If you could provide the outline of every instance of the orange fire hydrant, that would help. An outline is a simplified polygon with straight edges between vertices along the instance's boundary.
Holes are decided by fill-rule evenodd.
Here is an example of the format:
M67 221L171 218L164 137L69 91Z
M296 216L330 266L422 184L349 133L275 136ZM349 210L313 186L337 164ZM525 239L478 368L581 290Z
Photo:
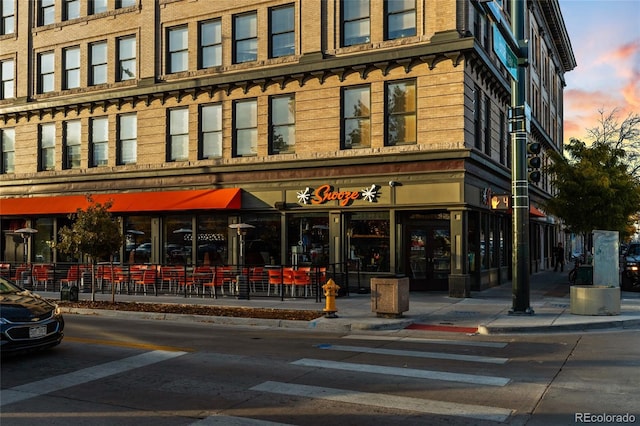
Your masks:
M337 295L340 288L332 279L329 279L326 284L322 286L326 300L325 308L322 310L325 312L325 316L329 318L335 318L338 316L336 315L337 309L335 303L335 299Z

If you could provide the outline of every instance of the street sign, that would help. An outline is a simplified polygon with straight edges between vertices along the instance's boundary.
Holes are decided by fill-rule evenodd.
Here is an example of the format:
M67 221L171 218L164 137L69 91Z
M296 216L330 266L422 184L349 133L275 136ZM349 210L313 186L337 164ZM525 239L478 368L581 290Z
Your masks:
M508 194L496 194L491 197L491 210L507 210L511 207L510 202L511 196Z
M496 24L492 24L493 32L493 49L498 58L505 67L513 79L517 81L518 71L518 59L516 55L508 45L505 39Z

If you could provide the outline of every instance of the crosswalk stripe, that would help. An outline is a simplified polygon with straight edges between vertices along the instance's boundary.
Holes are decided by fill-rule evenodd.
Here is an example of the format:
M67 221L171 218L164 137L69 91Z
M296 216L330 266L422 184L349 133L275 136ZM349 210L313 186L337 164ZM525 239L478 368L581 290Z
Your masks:
M322 344L316 346L320 349L374 354L412 357L419 358L439 359L452 360L486 363L501 364L508 362L508 358L491 357L459 354L433 352L429 352L402 350L398 350L379 348L372 348L352 346L340 345Z
M393 395L362 392L332 388L267 381L251 388L250 390L296 396L339 402L356 404L408 411L451 416L460 416L473 419L500 422L505 422L512 413L512 410L495 407L466 404L397 396Z
M219 425L226 426L295 426L289 424L272 422L263 420L241 417L237 417L221 415L213 415L200 420L190 425L193 426L215 426Z
M146 352L135 356L90 367L65 374L29 383L8 389L3 389L0 404L2 406L39 396L106 377L167 360L186 354L186 352L172 351L161 351Z
M488 347L486 348L504 348L509 344L502 342L492 342L470 341L422 338L418 338L399 336L383 336L355 334L351 335L342 336L346 339L359 340L384 341L411 342L412 343L424 343L439 344L461 346Z
M341 370L391 375L416 378L458 382L481 385L496 386L504 386L509 383L510 379L501 377L476 375L456 373L436 371L404 368L380 366L367 364L349 363L325 360L308 359L306 358L292 362L294 365Z

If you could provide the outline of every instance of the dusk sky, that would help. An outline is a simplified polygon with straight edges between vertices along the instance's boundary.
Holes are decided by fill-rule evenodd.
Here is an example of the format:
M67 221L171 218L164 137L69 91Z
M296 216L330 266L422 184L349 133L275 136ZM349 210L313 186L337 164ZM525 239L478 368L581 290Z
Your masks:
M596 127L599 108L609 112L615 108L619 109L618 120L622 121L631 112L640 114L640 0L560 0L560 6L571 41L577 64L576 68L566 74L566 85L564 95L564 129L565 143L571 138L577 138L586 142L586 129Z

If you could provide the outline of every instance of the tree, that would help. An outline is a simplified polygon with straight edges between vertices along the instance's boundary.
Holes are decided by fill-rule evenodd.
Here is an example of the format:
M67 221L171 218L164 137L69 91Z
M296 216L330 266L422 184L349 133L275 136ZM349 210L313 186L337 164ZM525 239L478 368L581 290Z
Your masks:
M92 265L92 301L95 301L95 265L98 260L105 259L112 260L112 254L122 247L124 239L120 229L120 225L114 220L109 210L113 204L112 199L102 204L94 202L91 196L86 196L90 204L86 210L79 209L68 217L74 221L70 228L66 226L59 231L59 241L54 245L57 249L80 258L84 255L88 256ZM112 289L112 303L115 297Z
M545 208L551 213L561 218L571 232L586 235L595 229L618 230L622 236L628 235L631 224L640 204L640 181L629 171L629 167L625 161L626 151L603 142L595 142L590 146L576 139L571 139L570 143L564 146L568 157L555 152L550 152L552 162L544 170L550 174L556 195L545 203Z
M615 150L624 150L625 154L624 162L629 165L629 171L633 176L640 177L640 114L634 113L629 113L625 119L620 124L617 117L619 111L615 109L608 113L601 109L597 111L599 112L598 126L586 130L589 140L593 144L604 144L608 145Z

